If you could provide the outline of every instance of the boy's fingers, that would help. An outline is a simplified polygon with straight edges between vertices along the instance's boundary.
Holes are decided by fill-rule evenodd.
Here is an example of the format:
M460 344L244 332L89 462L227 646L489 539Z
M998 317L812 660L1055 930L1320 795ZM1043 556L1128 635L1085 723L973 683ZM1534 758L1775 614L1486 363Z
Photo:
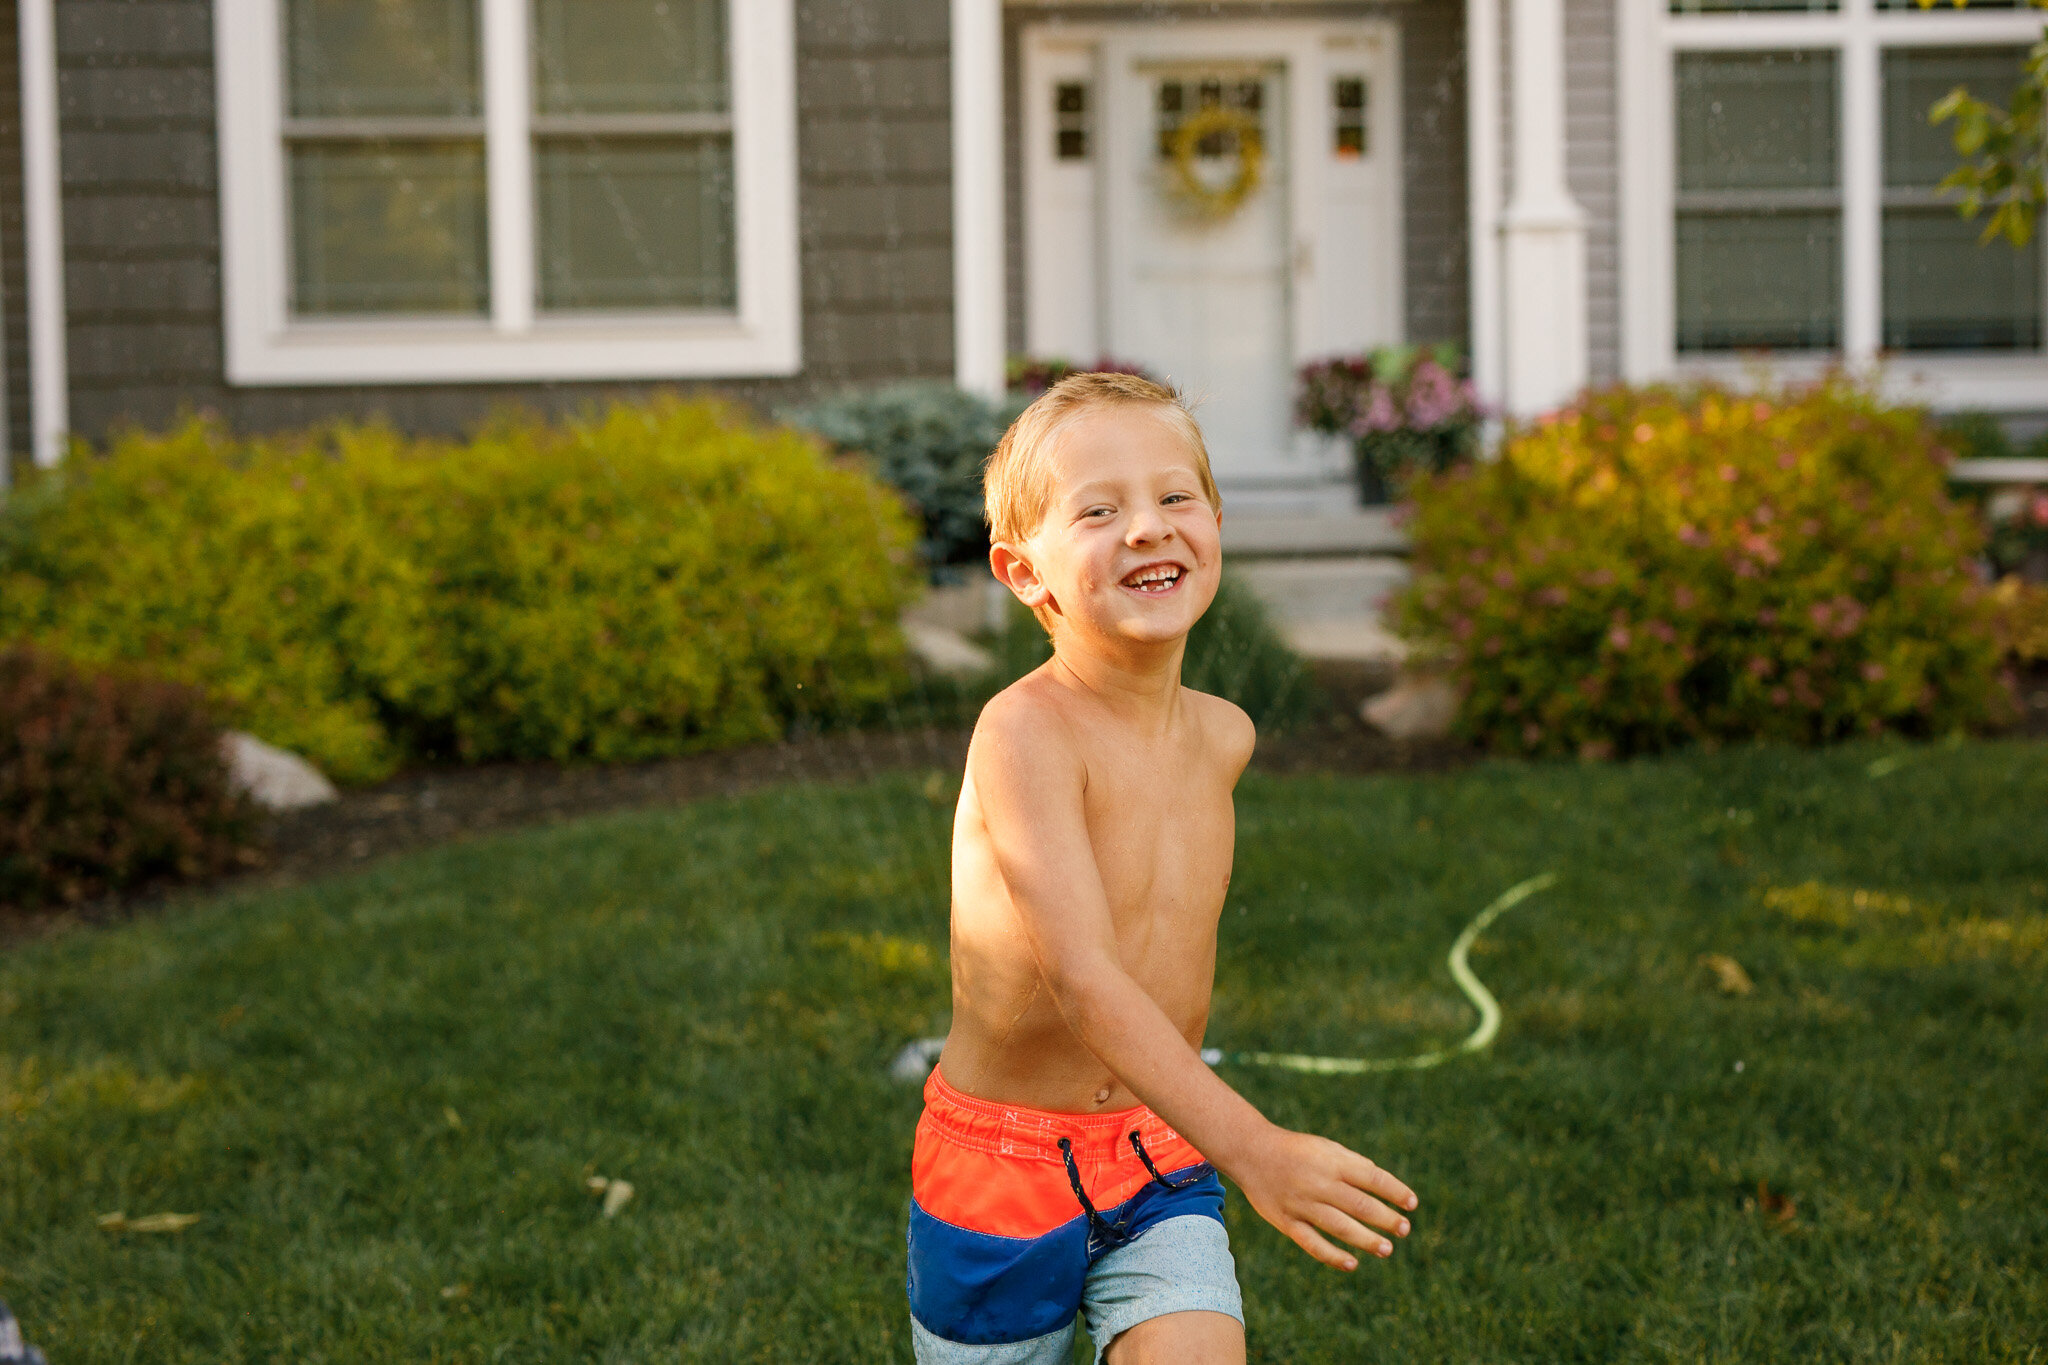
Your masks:
M1338 1249L1318 1234L1312 1226L1304 1222L1296 1221L1287 1234L1311 1256L1331 1267L1348 1271L1356 1268L1356 1258Z
M1352 1153L1353 1162L1344 1175L1347 1182L1358 1188L1380 1197L1397 1208L1413 1211L1419 1202L1410 1188L1368 1159Z
M1326 1233L1376 1256L1385 1257L1393 1252L1393 1242L1370 1230L1341 1209L1331 1205L1317 1206L1313 1213L1315 1224Z
M1410 1226L1407 1218L1380 1201L1352 1187L1345 1187L1329 1202L1362 1223L1396 1236L1406 1236Z

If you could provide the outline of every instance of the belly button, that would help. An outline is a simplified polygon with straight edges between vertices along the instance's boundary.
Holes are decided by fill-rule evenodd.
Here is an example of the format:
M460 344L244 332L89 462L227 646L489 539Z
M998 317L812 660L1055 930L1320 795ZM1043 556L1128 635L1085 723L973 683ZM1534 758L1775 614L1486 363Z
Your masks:
M1094 1097L1094 1103L1098 1105L1105 1103L1109 1098L1112 1091L1108 1088L1103 1088L1098 1091Z

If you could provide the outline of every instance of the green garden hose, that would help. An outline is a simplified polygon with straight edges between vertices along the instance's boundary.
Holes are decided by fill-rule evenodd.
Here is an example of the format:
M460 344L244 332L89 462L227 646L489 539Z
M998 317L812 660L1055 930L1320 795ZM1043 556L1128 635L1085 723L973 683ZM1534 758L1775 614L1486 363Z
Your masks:
M1200 1057L1209 1065L1261 1066L1309 1074L1344 1075L1431 1068L1460 1055L1481 1051L1490 1045L1499 1031L1501 1013L1497 1000L1469 968L1469 953L1476 940L1502 913L1556 883L1556 873L1544 873L1519 883L1502 893L1470 922L1455 941L1448 956L1449 970L1460 988L1478 1010L1481 1018L1473 1033L1457 1045L1407 1057L1389 1058L1349 1058L1203 1048ZM943 1038L927 1038L907 1043L892 1063L891 1074L904 1083L922 1083L945 1043Z
M1467 1038L1455 1046L1399 1058L1350 1058L1262 1052L1233 1052L1210 1048L1202 1051L1203 1060L1209 1064L1260 1066L1311 1074L1344 1075L1431 1068L1460 1055L1481 1051L1491 1044L1498 1032L1502 1014L1495 998L1470 969L1468 955L1475 941L1500 915L1527 898L1555 884L1556 873L1544 873L1514 885L1479 912L1455 940L1447 959L1453 978L1480 1013L1479 1024Z

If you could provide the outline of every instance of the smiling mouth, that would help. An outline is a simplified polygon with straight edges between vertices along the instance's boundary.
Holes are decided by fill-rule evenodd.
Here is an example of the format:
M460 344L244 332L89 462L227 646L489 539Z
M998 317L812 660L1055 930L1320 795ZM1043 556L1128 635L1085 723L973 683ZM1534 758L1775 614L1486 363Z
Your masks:
M1185 577L1187 570L1178 564L1164 563L1144 566L1122 579L1121 586L1146 595L1157 595L1171 592Z

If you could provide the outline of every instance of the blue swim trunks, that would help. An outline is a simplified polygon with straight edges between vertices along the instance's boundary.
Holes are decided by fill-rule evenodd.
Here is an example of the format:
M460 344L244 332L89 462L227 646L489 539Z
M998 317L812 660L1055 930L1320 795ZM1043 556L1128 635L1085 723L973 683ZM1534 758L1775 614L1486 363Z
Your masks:
M908 1286L916 1357L921 1365L1051 1365L1071 1361L1075 1314L1085 1314L1098 1356L1119 1333L1152 1318L1183 1311L1212 1311L1242 1320L1241 1299L1222 1219L1223 1188L1215 1172L1189 1143L1146 1107L1101 1116L1058 1113L985 1102L954 1091L935 1069L925 1087L926 1108L917 1129L908 1235Z

